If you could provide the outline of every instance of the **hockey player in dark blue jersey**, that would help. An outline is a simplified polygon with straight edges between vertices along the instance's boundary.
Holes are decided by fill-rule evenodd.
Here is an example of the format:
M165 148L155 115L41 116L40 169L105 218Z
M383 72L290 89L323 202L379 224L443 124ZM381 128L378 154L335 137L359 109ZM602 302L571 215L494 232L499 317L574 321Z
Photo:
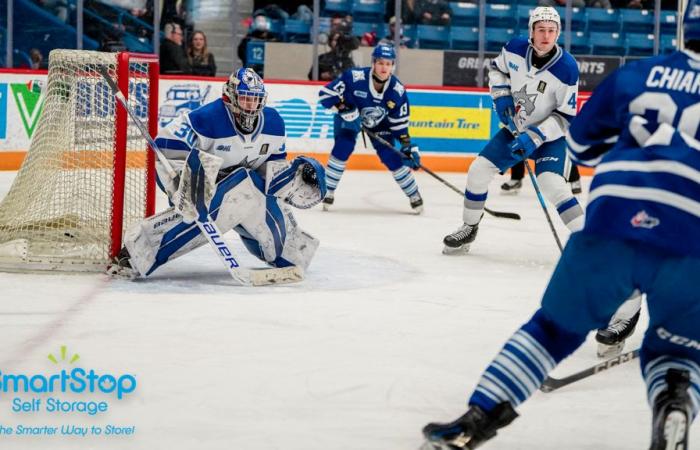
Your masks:
M195 222L198 213L194 203L204 202L212 218L223 232L232 229L238 233L247 249L261 260L278 269L294 267L304 274L320 242L301 229L289 206L305 209L320 203L325 194L325 173L322 165L312 158L301 156L292 161L286 161L284 121L275 109L265 106L267 95L262 79L251 69L238 69L223 86L222 97L176 119L159 132L155 142L173 167L180 172L174 179L157 162L158 182L174 206L127 229L124 239L125 246L110 273L134 276L148 276L164 264L206 243ZM198 182L200 172L204 173L204 182ZM193 186L202 187L195 194Z
M589 331L602 326L635 288L647 294L649 325L640 350L641 368L653 414L650 450L688 450L688 428L700 409L700 297L695 279L700 271L700 36L700 0L690 0L684 19L685 50L668 55L630 62L611 75L596 90L572 124L566 137L570 154L577 163L597 167L591 186L584 228L570 238L546 290L539 311L513 335L485 371L468 402L470 410L450 424L431 423L423 429L429 449L451 450L476 448L517 417L515 409L537 390L549 372L583 343Z
M381 161L392 173L394 178L410 201L410 205L416 213L422 212L423 202L413 175L409 168L417 169L420 162L420 154L417 146L412 144L409 134L409 104L405 89L398 79L392 74L396 55L393 46L380 44L373 50L371 67L348 70L320 90L320 101L324 107L339 111L334 120L334 144L326 170L326 179L328 192L324 200L324 209L328 209L334 202L334 192L344 172L347 161L354 149L358 134L363 127L375 133L393 145L395 139L399 141L402 153L397 154L394 150L371 138L372 143Z

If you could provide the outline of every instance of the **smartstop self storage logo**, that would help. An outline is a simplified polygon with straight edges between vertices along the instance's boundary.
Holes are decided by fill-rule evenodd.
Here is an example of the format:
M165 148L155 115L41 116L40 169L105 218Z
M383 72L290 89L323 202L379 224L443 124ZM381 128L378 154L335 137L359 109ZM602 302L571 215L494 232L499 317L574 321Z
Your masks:
M134 434L136 426L109 424L102 426L94 426L96 419L109 417L109 411L115 408L117 404L125 402L137 389L137 378L131 373L113 373L95 368L85 362L78 353L71 353L66 346L61 346L60 351L48 355L47 370L36 373L13 372L0 369L0 395L4 405L8 403L13 419L31 419L32 425L2 423L7 414L0 414L0 435L73 435L77 436L100 435L123 435ZM51 419L52 425L35 426L36 418ZM52 424L66 420L65 424L56 426ZM81 419L89 421L89 425L81 423Z

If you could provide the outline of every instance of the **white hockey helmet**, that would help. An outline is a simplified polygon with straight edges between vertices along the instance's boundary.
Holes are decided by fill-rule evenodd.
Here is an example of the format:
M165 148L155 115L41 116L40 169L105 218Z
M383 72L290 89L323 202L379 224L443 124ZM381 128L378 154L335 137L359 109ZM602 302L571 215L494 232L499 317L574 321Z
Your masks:
M537 7L530 11L528 28L529 30L529 36L531 40L533 36L534 25L538 22L543 21L550 21L556 23L558 28L557 39L561 31L561 20L559 15L555 8L551 7Z
M224 103L234 115L240 126L247 132L252 131L255 121L265 105L267 97L267 93L263 81L253 69L247 68L241 68L232 74L223 86L222 93L222 98Z

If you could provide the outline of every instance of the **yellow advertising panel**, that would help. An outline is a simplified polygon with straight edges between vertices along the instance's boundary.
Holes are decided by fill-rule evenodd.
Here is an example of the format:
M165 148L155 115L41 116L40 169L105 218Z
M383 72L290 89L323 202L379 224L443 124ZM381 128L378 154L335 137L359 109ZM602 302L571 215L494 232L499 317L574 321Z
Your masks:
M411 106L410 135L414 137L460 139L490 139L491 110L487 108L469 108L422 106Z

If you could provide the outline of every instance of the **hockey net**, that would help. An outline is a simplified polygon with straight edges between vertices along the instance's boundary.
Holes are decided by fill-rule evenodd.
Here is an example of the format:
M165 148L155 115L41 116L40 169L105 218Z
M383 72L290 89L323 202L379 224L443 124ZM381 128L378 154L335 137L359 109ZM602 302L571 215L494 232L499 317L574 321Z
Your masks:
M9 191L0 204L0 270L20 270L102 271L119 251L124 230L133 223L154 213L154 160L145 140L122 107L118 106L105 81L95 68L107 67L132 108L147 126L153 136L157 130L158 65L156 56L125 53L108 53L74 50L55 50L50 53L48 79L42 93L45 97L43 109L27 155Z

